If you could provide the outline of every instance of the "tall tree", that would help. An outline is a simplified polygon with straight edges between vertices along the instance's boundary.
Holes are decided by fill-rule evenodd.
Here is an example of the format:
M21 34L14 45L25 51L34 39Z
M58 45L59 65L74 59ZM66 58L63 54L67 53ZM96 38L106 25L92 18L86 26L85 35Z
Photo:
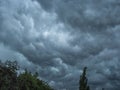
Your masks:
M90 90L89 86L87 84L87 80L88 82L86 75L86 73L87 67L84 67L82 75L80 77L79 86L79 90Z

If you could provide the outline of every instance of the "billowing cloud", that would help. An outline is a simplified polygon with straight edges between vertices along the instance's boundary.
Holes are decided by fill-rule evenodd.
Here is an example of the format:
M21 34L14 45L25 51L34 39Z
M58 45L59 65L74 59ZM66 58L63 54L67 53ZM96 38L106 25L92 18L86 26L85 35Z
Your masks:
M120 80L119 81L120 72L119 63L120 55L119 57L120 49L120 30L119 32L120 26L119 24L120 20L120 16L118 12L120 8L119 4L120 2L116 0L112 1L113 0L83 0L50 0L52 1L44 0L4 0L0 2L0 58L3 62L8 59L14 60L13 59L17 60L21 67L26 68L32 71L38 71L42 79L46 81L57 90L78 90L79 75L80 75L84 66L88 66L88 76L90 85L93 90L97 90L103 87L107 90L119 90Z

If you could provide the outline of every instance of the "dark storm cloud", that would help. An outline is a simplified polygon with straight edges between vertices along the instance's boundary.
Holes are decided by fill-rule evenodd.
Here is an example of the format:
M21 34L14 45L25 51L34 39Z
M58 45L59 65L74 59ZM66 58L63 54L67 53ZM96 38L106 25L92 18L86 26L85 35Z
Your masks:
M88 66L88 74L89 82L93 90L97 90L104 86L108 90L118 90L120 84L119 79L120 71L119 64L120 54L119 56L120 50L120 33L119 28L120 16L119 12L120 8L119 4L120 2L116 0L112 1L112 0L79 0L50 0L52 1L44 0L21 0L23 1L15 0L5 0L0 2L0 59L4 60L9 59L15 59L19 62L22 67L30 67L29 70L34 71L38 71L42 79L46 81L57 90L78 90L78 83L79 75L83 72L81 71L84 66Z
M39 3L40 1L40 3L44 9L48 11L52 9L54 4L54 1L56 0L50 0L48 3L48 0L38 0Z
M43 0L38 0L43 7L48 9L52 9L51 8L57 13L59 18L60 18L60 20L67 24L71 24L69 25L72 26L72 27L80 29L81 27L81 30L86 31L87 29L88 33L90 30L94 32L97 31L101 30L105 31L104 29L108 27L113 27L117 25L119 25L120 21L120 18L115 18L120 16L119 12L118 14L119 8L120 7L119 4L120 3L119 1L115 1L107 0L106 1L102 0L101 1L95 0L83 0L85 1L81 0L52 0L48 2L49 1Z

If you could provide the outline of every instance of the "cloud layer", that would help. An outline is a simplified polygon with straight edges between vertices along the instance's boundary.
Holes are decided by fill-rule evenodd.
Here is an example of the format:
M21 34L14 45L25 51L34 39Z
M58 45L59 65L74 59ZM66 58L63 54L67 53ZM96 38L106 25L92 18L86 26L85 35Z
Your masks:
M120 54L119 56L120 50L120 24L119 26L120 21L120 17L119 13L120 7L120 2L116 0L112 1L113 0L83 0L52 0L49 2L46 0L4 0L0 2L0 59L4 61L7 59L14 59L18 61L21 67L25 68L29 68L29 70L34 71L38 71L41 78L45 80L52 86L57 90L78 90L79 75L80 75L84 66L88 66L88 75L90 87L94 90L100 90L103 86L107 90L119 90L120 82L119 83L120 71L119 65Z

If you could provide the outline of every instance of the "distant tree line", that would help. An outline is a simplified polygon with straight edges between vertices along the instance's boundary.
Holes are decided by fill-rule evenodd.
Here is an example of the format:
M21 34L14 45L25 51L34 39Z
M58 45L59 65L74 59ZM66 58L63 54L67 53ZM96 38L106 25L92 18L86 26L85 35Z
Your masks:
M33 74L29 72L26 69L25 72L18 75L17 71L19 68L19 67L16 61L10 62L12 61L7 61L4 63L0 62L0 90L53 90L53 88L52 88L45 82L39 79L38 78L38 73ZM86 73L87 67L84 67L82 74L81 76L80 74L79 86L79 90L90 90L90 86L88 84L88 80L86 76ZM102 90L105 90L103 87Z

